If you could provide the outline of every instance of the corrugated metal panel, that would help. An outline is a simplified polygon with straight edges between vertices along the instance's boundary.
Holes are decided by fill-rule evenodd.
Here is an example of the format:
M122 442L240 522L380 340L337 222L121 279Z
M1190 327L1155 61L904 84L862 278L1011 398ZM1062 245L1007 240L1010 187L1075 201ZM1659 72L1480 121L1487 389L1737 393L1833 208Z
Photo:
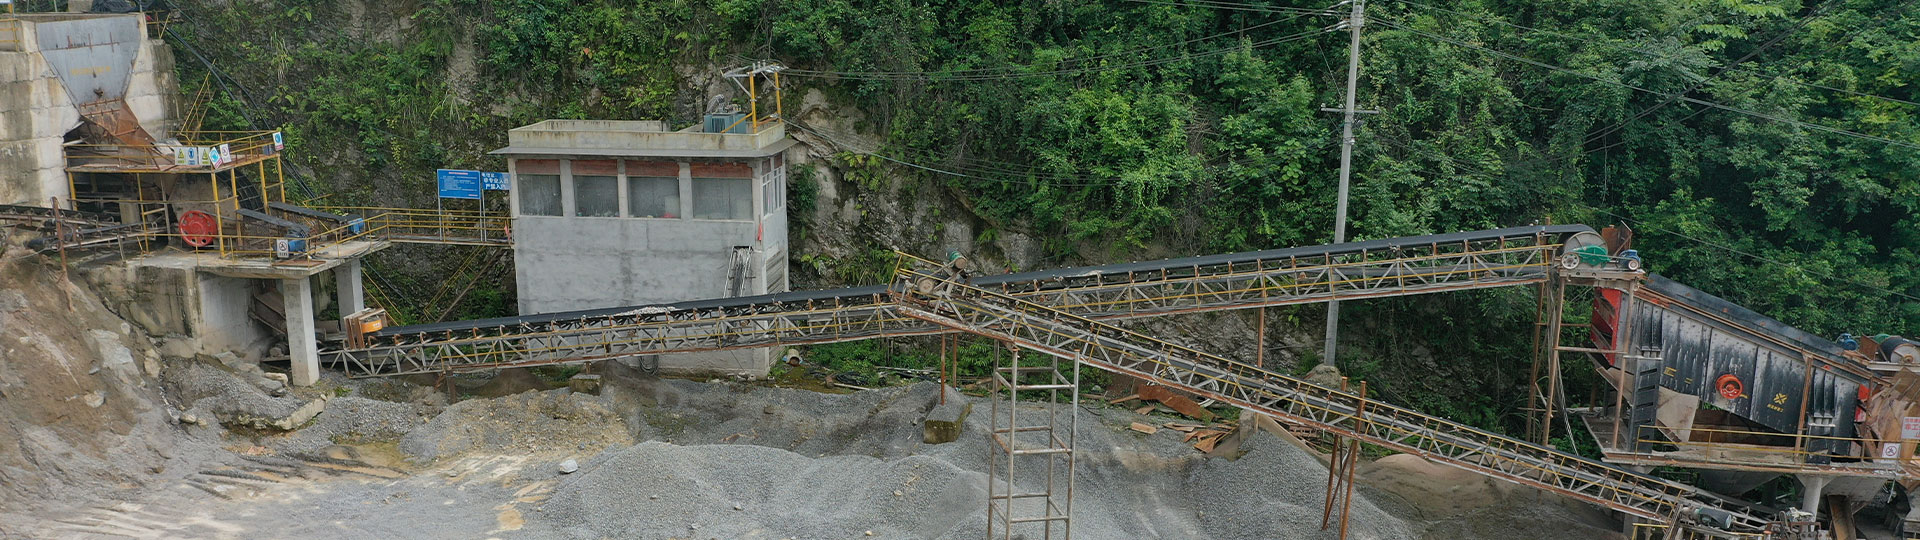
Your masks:
M1857 391L1862 383L1856 375L1816 367L1810 393L1806 388L1808 365L1801 353L1782 345L1770 327L1764 329L1772 339L1761 338L1753 329L1739 328L1693 311L1702 307L1692 303L1704 299L1725 303L1695 290L1686 297L1671 297L1691 306L1663 305L1647 302L1635 305L1635 338L1640 346L1658 350L1660 382L1666 388L1700 397L1702 402L1783 433L1795 433L1800 429L1802 405L1805 401L1807 434L1843 438L1854 437L1853 413L1858 401ZM1743 391L1732 399L1721 394L1717 381L1729 375L1737 379ZM1843 442L1810 443L1813 450L1845 455L1855 451ZM1743 317L1755 314L1707 306L1713 313ZM1816 345L1803 333L1787 337L1789 342Z
M1762 356L1755 372L1755 380L1751 382L1748 392L1752 397L1750 418L1770 426L1797 426L1799 421L1799 408L1805 383L1805 364L1797 355L1780 353L1776 351L1762 350ZM1790 427L1782 431L1791 432L1794 428Z

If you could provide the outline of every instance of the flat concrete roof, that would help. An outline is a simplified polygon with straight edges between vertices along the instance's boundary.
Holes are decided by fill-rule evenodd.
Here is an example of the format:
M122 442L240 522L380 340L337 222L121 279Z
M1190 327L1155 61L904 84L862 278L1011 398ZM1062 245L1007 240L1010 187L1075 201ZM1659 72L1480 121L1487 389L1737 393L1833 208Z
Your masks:
M587 157L652 157L675 158L756 158L769 156L783 151L798 143L791 139L784 139L769 146L751 150L687 150L665 149L607 149L585 148L551 148L516 146L510 146L491 151L490 155L548 157L561 158L574 156Z
M254 279L289 279L309 277L336 267L344 260L363 257L390 247L391 243L383 240L375 241L356 240L324 246L311 254L311 259L278 261L261 258L221 258L217 252L166 250L133 259L130 265L190 269L227 277Z
M668 131L666 122L656 121L568 120L553 119L509 130L508 146L492 151L491 155L558 157L579 156L602 157L747 158L765 157L783 151L795 143L785 135L784 123L777 121L763 123L757 133L715 133L700 131L698 126L678 131Z

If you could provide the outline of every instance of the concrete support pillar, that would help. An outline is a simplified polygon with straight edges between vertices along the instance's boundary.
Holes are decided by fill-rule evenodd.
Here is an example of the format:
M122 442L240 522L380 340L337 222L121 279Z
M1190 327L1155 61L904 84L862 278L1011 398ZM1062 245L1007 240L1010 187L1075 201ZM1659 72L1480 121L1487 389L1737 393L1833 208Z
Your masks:
M1903 517L1904 525L1904 533L1910 535L1920 533L1920 488L1914 489L1906 489L1906 495L1909 503L1910 511Z
M1831 482L1833 477L1809 475L1795 475L1802 487L1802 501L1800 506L1801 510L1818 515L1825 487Z
M283 279L280 286L284 304L285 326L287 332L291 371L290 382L295 386L310 386L319 380L318 356L311 286L308 278Z
M354 258L345 260L333 270L336 286L338 311L343 318L359 311L365 308L361 260Z

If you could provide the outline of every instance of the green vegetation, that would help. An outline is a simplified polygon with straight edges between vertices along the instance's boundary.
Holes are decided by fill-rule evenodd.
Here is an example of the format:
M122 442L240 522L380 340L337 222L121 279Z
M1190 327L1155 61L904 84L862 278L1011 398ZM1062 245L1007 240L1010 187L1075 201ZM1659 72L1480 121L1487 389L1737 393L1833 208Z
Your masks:
M689 124L706 96L698 83L746 57L786 62L789 99L818 89L838 108L860 111L858 128L884 142L880 154L965 176L936 173L850 152L831 159L841 196L890 189L951 195L982 221L985 240L1015 230L1043 241L1050 265L1323 243L1332 222L1338 119L1318 109L1341 101L1345 34L1320 32L1336 18L1152 2L1045 2L1026 0L422 0L392 5L349 0L188 2L190 22L175 26L181 81L201 81L203 53L235 89L217 101L209 124L286 126L297 164L339 202L410 201L424 205L433 167L500 168L484 152L501 145L506 129L543 118L665 118ZM1894 0L1575 0L1566 2L1391 0L1370 4L1360 97L1367 114L1358 139L1352 208L1353 236L1373 238L1551 222L1632 225L1651 269L1817 333L1920 333L1920 150L1829 130L1919 145L1920 12ZM1511 290L1360 302L1349 308L1347 369L1391 400L1492 427L1513 428L1524 391L1532 295ZM829 285L883 280L888 247L872 243L844 259L799 252L797 262ZM814 348L814 355L914 366L858 343ZM818 202L817 170L795 171L794 208L804 217ZM476 293L497 311L513 304L505 277ZM451 260L389 271L397 276L446 276ZM1316 308L1275 311L1302 328L1317 326ZM801 217L795 239L815 234Z

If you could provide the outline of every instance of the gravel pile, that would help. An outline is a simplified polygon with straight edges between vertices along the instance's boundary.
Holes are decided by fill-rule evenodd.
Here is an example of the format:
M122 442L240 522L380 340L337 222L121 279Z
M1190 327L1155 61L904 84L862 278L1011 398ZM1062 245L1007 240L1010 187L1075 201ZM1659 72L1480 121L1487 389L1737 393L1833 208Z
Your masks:
M324 404L315 398L303 398L290 393L274 396L272 390L284 388L279 382L265 379L256 367L247 364L248 371L232 371L207 360L181 361L181 366L165 373L164 377L171 394L185 403L187 412L200 419L216 419L228 429L242 428L270 432L292 430L304 424L320 411Z
M938 459L917 456L888 461L862 456L807 457L783 450L747 445L681 447L659 442L648 442L605 453L583 465L582 470L564 479L540 514L541 521L553 526L567 538L856 538L870 531L883 538L934 538L975 515L980 477Z
M839 395L680 381L626 381L618 402L647 438L667 439L614 448L582 461L580 471L560 478L553 497L530 516L524 534L532 538L867 538L978 538L984 536L988 403L977 397L965 432L956 443L925 445L917 421L938 397L932 384ZM1264 432L1250 438L1246 457L1233 461L1202 457L1170 430L1145 436L1124 430L1125 424L1143 418L1124 411L1089 410L1082 413L1073 530L1083 538L1324 538L1319 524L1326 469L1315 456ZM1374 505L1363 492L1354 499L1351 539L1415 538L1408 524ZM1039 472L1045 462L1036 456L1015 463L1022 471ZM1041 474L1022 475L1021 491L1040 489ZM1038 408L1023 408L1022 414L1040 414Z
M399 449L417 460L429 462L473 451L513 454L548 451L586 454L614 445L627 445L635 442L625 427L627 423L614 411L611 400L605 397L572 393L565 388L540 392L528 392L499 398L467 400L454 404L429 422L410 431L400 440Z
M604 392L613 399L637 440L656 440L684 445L705 444L750 444L789 450L806 456L861 455L880 457L904 457L921 445L921 421L937 399L936 384L927 383L846 394L826 394L806 390L763 387L740 383L708 383L691 381L617 378L618 383Z
M269 447L282 454L304 457L319 455L321 451L334 444L355 444L398 441L402 436L426 422L419 406L350 396L328 400L323 411L309 425L272 442Z

